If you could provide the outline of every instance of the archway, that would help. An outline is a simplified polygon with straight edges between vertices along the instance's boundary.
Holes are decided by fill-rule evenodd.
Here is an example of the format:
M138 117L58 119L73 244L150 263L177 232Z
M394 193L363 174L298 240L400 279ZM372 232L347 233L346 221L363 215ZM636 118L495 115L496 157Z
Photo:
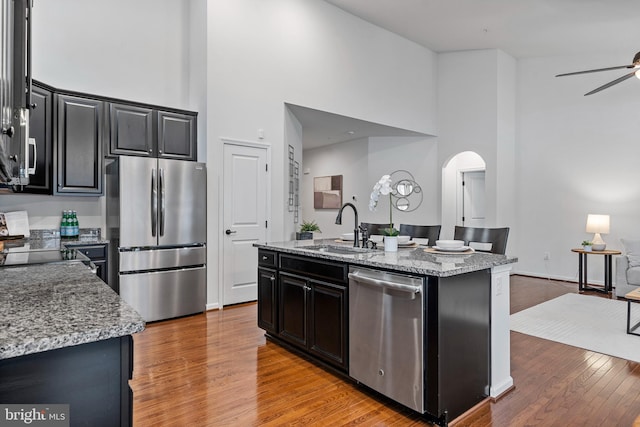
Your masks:
M471 218L470 212L483 210L484 198L484 173L486 169L486 164L483 158L475 152L465 151L452 156L444 163L442 171L442 214L441 218L442 228L441 239L452 239L455 225L484 226L477 218ZM463 224L465 200L465 192L462 185L464 176L471 177L472 172L474 180L468 188L466 205L467 209L467 215ZM469 206L475 206L474 210L469 210Z

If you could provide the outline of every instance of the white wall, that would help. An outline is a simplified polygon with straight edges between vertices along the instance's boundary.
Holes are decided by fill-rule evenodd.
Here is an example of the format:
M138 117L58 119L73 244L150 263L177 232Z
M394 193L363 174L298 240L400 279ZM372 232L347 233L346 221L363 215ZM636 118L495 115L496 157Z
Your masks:
M638 165L640 150L638 139L640 132L640 82L633 78L587 98L583 94L624 74L625 70L589 74L578 76L554 78L559 73L604 67L628 62L628 52L611 53L586 56L537 58L518 61L518 136L516 174L520 240L516 270L521 272L573 280L577 279L577 256L569 251L582 241L593 237L585 231L587 213L611 214L611 234L602 236L610 249L621 249L620 237L640 238L638 222L640 215L640 169ZM597 256L589 259L589 273L591 280L603 282L603 263ZM551 260L543 261L545 251L551 252Z
M337 175L343 175L343 203L350 202L354 204L358 210L359 220L364 221L364 215L368 205L369 196L373 183L368 186L368 138L360 138L348 142L330 145L304 151L302 169L309 172L302 175L301 185L302 219L307 220L315 220L322 231L320 237L325 238L336 237L343 233L353 231L354 221L353 212L348 208L343 212L343 225L336 225L335 220L338 210L334 209L314 209L313 182L314 177ZM357 200L352 200L355 195Z
M92 197L45 196L37 195L22 194L18 195L0 195L0 212L26 210L28 214L29 224L30 229L59 229L63 210L77 210L78 220L81 228L100 228L104 233L105 227L104 204L104 198Z
M462 213L460 207L460 174L465 171L478 170L486 170L486 165L481 156L474 152L466 151L456 155L448 162L442 170L442 202L441 209L442 213L441 220L441 239L453 239L455 226L461 224Z
M58 88L186 109L190 109L198 105L190 101L189 74L190 56L190 3L201 5L202 1L160 0L58 0L35 2L33 13L33 77Z
M287 144L285 150L287 157L284 167L285 171L285 176L283 184L287 208L283 215L284 221L283 228L283 240L295 240L295 231L299 231L299 225L303 222L302 211L302 188L303 170L302 125L291 111L283 104L285 112L285 129L284 140ZM298 208L298 223L295 223L295 200L296 194L294 188L294 206L289 206L289 187L290 179L295 180L295 171L289 171L289 146L293 147L294 170L297 161L298 171ZM293 172L293 177L288 176Z
M394 34L374 26L324 2L315 0L212 0L207 3L208 29L207 47L208 51L208 110L207 114L208 166L210 174L222 172L221 138L257 141L259 128L264 132L264 142L272 145L272 200L270 238L275 241L289 239L294 228L288 213L286 187L287 157L286 110L283 105L289 103L392 126L430 134L435 134L435 54ZM222 224L216 229L210 229L208 237L210 255L221 247ZM217 272L211 255L208 264L210 285L218 286L222 276L220 268ZM219 203L219 195L209 191L209 212ZM218 303L209 292L209 304Z
M187 2L179 0L58 0L35 2L33 13L33 75L35 79L59 88L195 111L200 111L198 127L199 141L198 156L203 162L206 157L206 71L203 66L206 62L206 40L204 36L206 23L206 0L191 0ZM104 228L104 198L19 195L4 196L0 197L0 210L7 211L27 209L31 228L58 228L63 209L77 209L81 226Z
M438 155L440 167L444 167L456 154L467 151L473 151L480 155L486 164L486 226L511 227L508 248L508 253L515 253L518 232L514 205L515 197L515 143L516 61L498 49L454 52L438 54L438 106L439 142ZM450 236L450 217L443 218L443 237ZM448 213L451 208L445 207Z
M257 141L257 129L264 129L265 142L272 145L272 240L288 239L294 229L286 204L286 151L288 143L299 144L300 131L287 116L285 102L438 136L437 149L432 141L403 143L393 150L383 141L367 141L364 147L328 148L357 162L358 151L369 157L365 178L348 191L345 178L345 195L355 192L360 197L362 220L372 220L364 203L374 182L399 159L424 160L423 178L429 191L437 192L442 178L440 169L456 153L470 150L479 153L487 163L487 189L495 225L511 225L510 246L520 260L515 271L575 280L578 262L569 250L590 235L583 231L587 213L611 214L611 234L603 236L611 248L620 248L619 237L640 238L637 222L640 198L638 162L640 147L633 138L640 133L638 85L634 79L586 98L582 94L622 74L614 72L556 78L557 73L628 63L628 52L516 60L497 50L436 54L318 0L193 0L186 2L179 0L60 0L36 2L34 13L34 76L52 86L199 111L199 158L207 158L209 174L209 303L217 305L220 273L217 250L223 225L218 215L222 137ZM61 209L76 208L84 225L100 223L102 199L34 196L0 196L0 210L28 209L33 224L57 228ZM344 172L317 160L310 176ZM424 220L440 218L439 193L433 206L425 206ZM600 262L590 262L590 277L602 278ZM331 232L331 215L316 212ZM303 206L302 220L313 211ZM543 252L551 252L551 261L543 261ZM385 157L390 153L399 156L392 163Z
M384 175L400 169L410 171L421 188L423 197L421 205L414 212L403 212L393 209L393 222L397 228L401 223L429 225L439 224L439 205L438 201L440 192L439 169L437 165L437 145L434 138L403 137L399 138L386 137L364 138L304 151L303 162L303 170L309 169L309 174L303 175L302 186L303 219L317 221L322 231L322 238L336 237L343 233L352 231L354 225L353 214L349 208L344 212L342 225L334 224L338 209L313 209L313 177L343 174L343 203L350 202L357 207L360 222L385 223L389 222L389 201L385 198L380 200L376 211L372 212L368 210L369 199L374 184ZM418 199L411 197L411 202Z

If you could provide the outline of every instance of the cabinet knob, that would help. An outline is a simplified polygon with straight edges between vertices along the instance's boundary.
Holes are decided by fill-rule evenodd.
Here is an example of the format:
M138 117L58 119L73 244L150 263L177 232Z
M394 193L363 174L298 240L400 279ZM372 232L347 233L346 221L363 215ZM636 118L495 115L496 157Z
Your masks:
M15 128L12 126L8 126L10 127L4 127L1 129L1 133L6 135L9 137L13 137L15 133Z
M311 289L311 287L305 285L304 287L303 287L305 291L310 291Z
M271 276L270 279L272 282L275 281L275 276Z

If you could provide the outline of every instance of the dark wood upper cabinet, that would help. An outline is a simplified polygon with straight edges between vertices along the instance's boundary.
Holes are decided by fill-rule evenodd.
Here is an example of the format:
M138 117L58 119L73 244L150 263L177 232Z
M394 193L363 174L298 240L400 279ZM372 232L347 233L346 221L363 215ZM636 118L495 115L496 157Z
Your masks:
M154 110L151 108L127 104L111 103L109 108L110 130L110 154L115 155L132 155L148 157L156 157L153 130L153 116Z
M165 111L158 111L158 157L188 160L196 160L196 115L191 115Z
M195 161L197 157L196 113L165 110L160 108L141 104L111 102L109 109L110 131L110 142L107 156L130 155L137 156L166 158Z
M53 138L52 129L53 91L44 85L34 82L32 92L32 102L37 106L30 110L29 127L29 136L35 140L35 146L29 146L29 167L35 167L35 173L29 176L29 184L22 190L29 193L48 194L53 194L52 160Z
M103 143L105 118L104 111L104 102L100 100L56 93L54 97L54 115L55 121L54 125L55 171L54 194L97 195L103 195Z
M32 101L37 106L30 111L29 124L30 137L35 139L35 146L29 146L30 168L35 167L35 173L29 175L29 185L20 188L19 192L42 194L87 196L99 196L103 194L104 157L127 155L168 158L193 161L197 160L197 113L193 112L58 89L34 80L33 84Z

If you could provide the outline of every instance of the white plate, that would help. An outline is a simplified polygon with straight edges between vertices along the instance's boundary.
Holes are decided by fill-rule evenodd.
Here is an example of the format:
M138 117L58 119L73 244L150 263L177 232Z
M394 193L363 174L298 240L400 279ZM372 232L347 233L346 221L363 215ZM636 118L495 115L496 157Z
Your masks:
M428 244L428 238L415 238L415 236L412 240L412 241L417 243L422 246L427 246Z
M464 246L457 248L447 249L441 248L437 246L433 246L433 249L444 252L463 252L468 250L471 248L468 246Z
M407 247L418 246L418 243L416 242L410 241L406 243L398 243L398 247Z
M353 241L354 239L354 233L343 233L345 234L341 234L340 239L346 241Z

